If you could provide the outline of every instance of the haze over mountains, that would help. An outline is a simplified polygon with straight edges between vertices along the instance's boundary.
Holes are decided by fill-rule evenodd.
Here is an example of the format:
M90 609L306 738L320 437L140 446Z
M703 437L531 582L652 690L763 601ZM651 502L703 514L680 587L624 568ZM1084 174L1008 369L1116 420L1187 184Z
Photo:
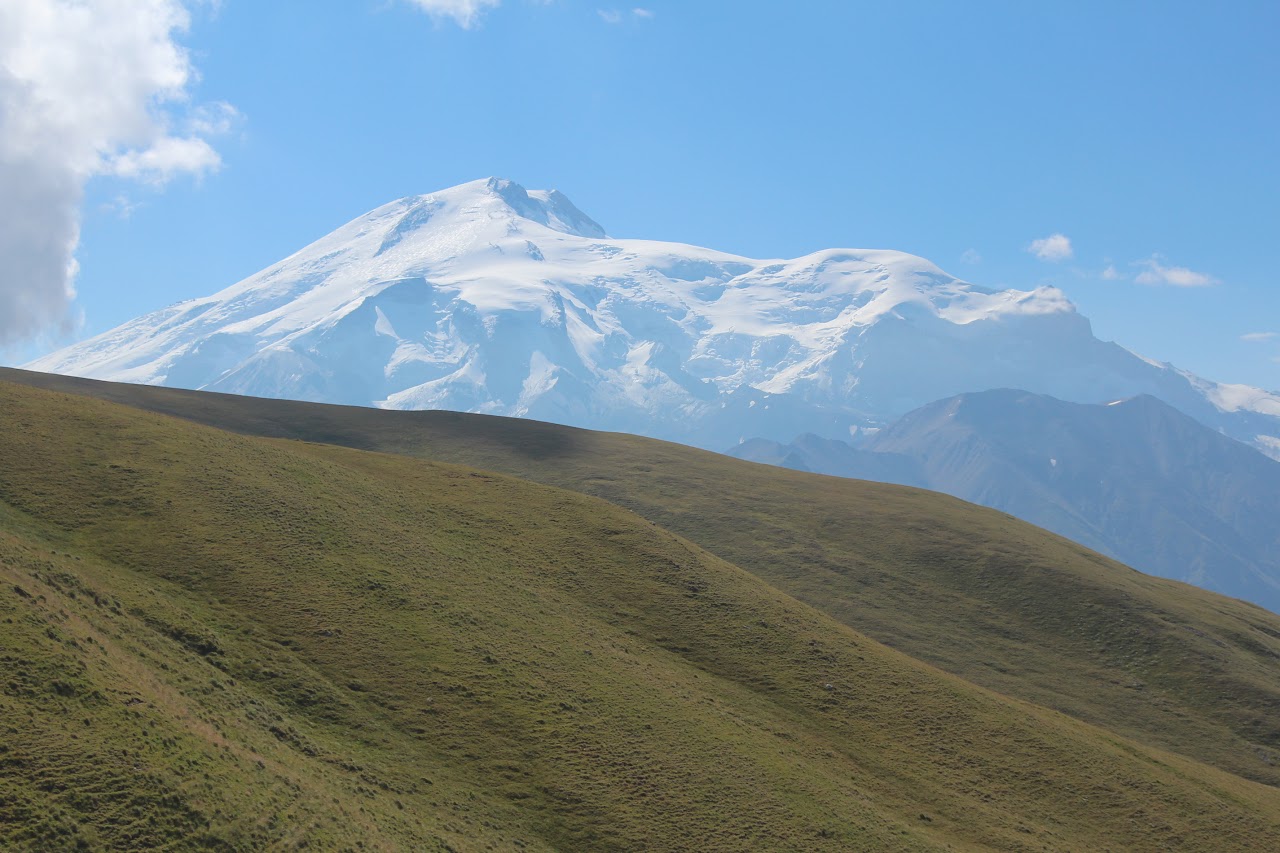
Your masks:
M1145 395L1105 405L1074 404L1021 391L997 390L956 396L921 407L857 446L809 435L785 444L754 439L730 450L730 455L807 471L899 483L933 489L1014 514L1149 573L1181 580L1259 603L1280 613L1280 533L1274 523L1280 516L1280 463L1208 428L1152 397Z
M36 370L139 383L401 409L438 408L520 416L600 429L625 430L721 450L752 436L787 442L806 432L843 440L862 428L884 426L918 406L959 393L1011 386L1089 404L1150 393L1214 429L1280 455L1280 397L1254 388L1217 384L1093 338L1088 322L1057 289L994 291L958 280L924 259L893 251L832 249L793 259L756 260L683 244L613 238L556 191L529 191L507 180L487 179L381 206L265 270L216 294L164 309L29 364Z

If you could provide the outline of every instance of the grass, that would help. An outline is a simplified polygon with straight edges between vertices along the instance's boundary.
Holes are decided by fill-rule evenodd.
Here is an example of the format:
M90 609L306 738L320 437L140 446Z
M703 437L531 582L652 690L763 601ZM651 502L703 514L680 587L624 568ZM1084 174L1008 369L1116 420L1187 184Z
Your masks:
M247 434L308 440L470 465L604 498L702 547L860 632L984 687L1055 709L1153 746L1180 753L1266 784L1280 785L1280 618L1257 606L1137 572L1012 517L936 493L782 470L640 437L584 431L535 422L443 412L389 412L114 384L6 370L0 376L159 411Z
M960 582L973 585L972 554L987 553L988 582L1009 586L1020 553L1031 579L1000 593L1015 603L1054 568L1067 610L1085 593L1131 603L1097 622L1142 619L1146 582L1097 559L1096 593L1081 568L1039 566L1063 541L962 503L899 490L868 495L865 519L810 502L805 517L768 512L768 498L807 488L864 489L824 478L781 479L747 503L753 480L715 481L720 458L667 445L503 421L497 437L480 430L490 419L454 418L457 447L583 477L579 489L633 489L614 501L458 465L227 432L94 400L0 383L0 642L6 682L0 690L0 846L17 849L154 847L372 849L1054 849L1275 849L1280 843L1280 791L1016 698L1000 695L894 650L777 588L788 578L841 592L861 574L909 590L936 574L927 614L900 613L907 638L948 602L956 622L933 627L971 645L980 641ZM1042 666L1064 619L1023 602L1003 644L992 627L987 659L1021 651ZM1169 635L1218 638L1242 605L1162 582L1222 616L1168 628ZM448 431L395 420L403 451L443 455ZM1221 640L1220 666L1241 681L1259 650ZM951 530L959 540L931 562L901 544ZM837 573L831 548L857 542L861 562ZM635 452L612 460L584 442L598 439ZM752 572L726 559L736 529ZM1084 679L1099 658L1083 654L1068 677ZM1213 732L1227 755L1236 735L1224 724ZM390 448L394 442L370 429L361 440ZM783 554L770 583L764 553ZM1197 725L1219 713L1208 697ZM775 470L734 464L771 479Z

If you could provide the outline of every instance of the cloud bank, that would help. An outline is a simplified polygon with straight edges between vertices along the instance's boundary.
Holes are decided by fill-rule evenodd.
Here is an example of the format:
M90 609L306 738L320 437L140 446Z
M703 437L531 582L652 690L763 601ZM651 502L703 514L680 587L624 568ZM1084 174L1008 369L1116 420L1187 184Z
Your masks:
M74 290L81 207L86 183L95 176L106 175L158 185L180 175L200 175L217 170L222 161L207 139L236 116L228 105L190 109L189 100L194 71L187 53L174 39L189 28L188 12L178 0L5 0L0 5L0 347L31 338L51 328L66 327Z

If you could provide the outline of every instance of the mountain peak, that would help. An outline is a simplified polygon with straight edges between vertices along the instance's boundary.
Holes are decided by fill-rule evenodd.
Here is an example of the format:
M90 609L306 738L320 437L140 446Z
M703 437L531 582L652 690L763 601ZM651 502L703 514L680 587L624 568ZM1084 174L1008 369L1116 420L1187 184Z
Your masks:
M466 183L438 192L403 200L411 208L410 213L424 205L433 209L443 206L453 207L463 217L479 217L506 214L534 222L556 231L574 236L593 238L603 238L607 236L603 228L574 205L564 194L557 190L529 190L520 184L509 179L494 176Z
M521 416L604 429L633 431L717 448L753 434L787 442L803 431L841 439L855 429L882 425L925 403L978 388L1017 387L1088 403L1149 392L1214 426L1259 445L1280 440L1280 402L1252 389L1216 385L1153 363L1094 338L1087 322L1058 289L996 290L958 280L923 258L887 250L829 248L791 259L757 259L679 243L611 238L558 190L532 190L499 176L383 204L261 272L208 297L164 309L35 362L34 369L127 381L395 408L449 408Z

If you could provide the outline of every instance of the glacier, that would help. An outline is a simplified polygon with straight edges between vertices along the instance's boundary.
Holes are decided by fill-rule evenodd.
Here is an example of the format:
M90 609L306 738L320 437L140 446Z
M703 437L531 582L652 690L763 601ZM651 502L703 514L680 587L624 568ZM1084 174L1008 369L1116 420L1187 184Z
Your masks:
M957 279L923 258L889 250L829 249L792 259L754 259L679 243L614 238L558 191L528 190L509 180L490 178L380 206L266 269L213 295L173 305L31 362L28 369L107 380L396 409L447 409L525 417L597 429L631 432L721 450L753 436L784 442L806 433L849 441L936 399L995 388L1017 388L1074 402L1095 403L1149 394L1218 430L1280 459L1280 396L1256 389L1215 383L1094 338L1089 321L1054 287L996 291Z

